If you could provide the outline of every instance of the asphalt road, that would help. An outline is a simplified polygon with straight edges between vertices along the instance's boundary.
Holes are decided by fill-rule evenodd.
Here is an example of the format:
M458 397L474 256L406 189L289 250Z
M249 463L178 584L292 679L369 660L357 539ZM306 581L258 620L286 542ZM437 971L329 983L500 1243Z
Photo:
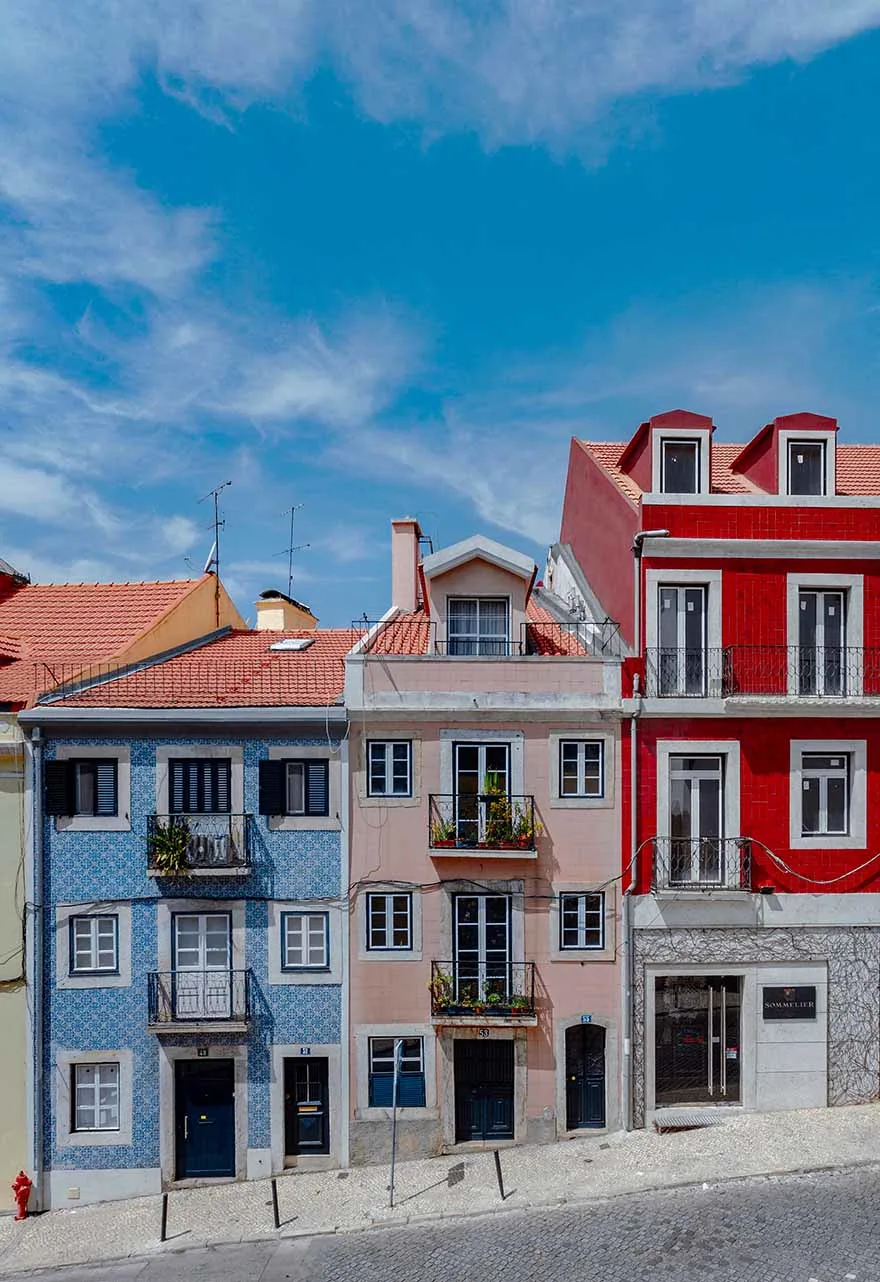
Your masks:
M172 1253L124 1263L39 1273L55 1282L190 1282L413 1282L481 1282L487 1278L512 1282L659 1282L880 1282L880 1168L865 1168L810 1176L769 1178L624 1197L590 1206L519 1212L319 1238L286 1240Z

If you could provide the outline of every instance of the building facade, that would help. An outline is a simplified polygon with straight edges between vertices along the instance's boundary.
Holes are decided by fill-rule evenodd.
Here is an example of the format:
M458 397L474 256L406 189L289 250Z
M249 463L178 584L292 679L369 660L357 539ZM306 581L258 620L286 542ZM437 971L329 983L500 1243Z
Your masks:
M877 784L880 755L880 448L839 444L837 421L806 413L777 418L745 446L716 443L711 419L675 411L644 422L627 445L573 441L560 540L551 575L595 611L597 601L619 617L633 656L626 662L623 787L626 815L626 926L631 924L632 1106L635 1123L676 1121L676 1110L725 1105L757 1110L822 1106L875 1099L880 1078L880 789Z
M291 1167L319 1168L347 1162L344 980L347 943L347 750L341 694L348 635L306 628L278 631L234 631L175 656L55 690L26 714L42 808L43 979L41 1103L44 1203L54 1207L148 1193L202 1179L252 1179ZM275 594L266 609L285 618L296 606Z
M480 536L423 557L418 524L407 520L392 523L392 607L348 655L346 683L352 786L350 1101L352 1163L387 1160L390 1150L395 1055L399 1055L397 1144L400 1156L415 1157L476 1146L550 1141L583 1129L614 1129L619 1117L619 976L616 933L620 863L620 660L614 657L613 630L582 627L554 597L538 588L532 559Z

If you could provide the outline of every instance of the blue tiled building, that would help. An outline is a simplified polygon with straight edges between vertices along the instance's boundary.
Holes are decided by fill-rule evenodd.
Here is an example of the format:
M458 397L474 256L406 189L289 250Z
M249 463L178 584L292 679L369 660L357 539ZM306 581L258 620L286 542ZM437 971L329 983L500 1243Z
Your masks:
M179 655L47 696L25 717L33 744L35 790L42 814L42 930L42 1000L35 1012L36 1036L42 1048L41 1114L44 1205L58 1206L140 1194L198 1179L257 1178L289 1167L347 1164L345 1021L348 883L346 722L341 696L348 632L233 632Z

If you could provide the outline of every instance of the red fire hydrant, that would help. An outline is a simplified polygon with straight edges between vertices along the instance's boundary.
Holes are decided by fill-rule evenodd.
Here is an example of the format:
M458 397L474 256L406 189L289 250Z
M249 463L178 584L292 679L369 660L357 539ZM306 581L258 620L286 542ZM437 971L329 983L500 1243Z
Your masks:
M31 1180L24 1171L20 1171L11 1186L19 1210L14 1220L19 1221L25 1219L28 1213L27 1209L29 1198L33 1185Z

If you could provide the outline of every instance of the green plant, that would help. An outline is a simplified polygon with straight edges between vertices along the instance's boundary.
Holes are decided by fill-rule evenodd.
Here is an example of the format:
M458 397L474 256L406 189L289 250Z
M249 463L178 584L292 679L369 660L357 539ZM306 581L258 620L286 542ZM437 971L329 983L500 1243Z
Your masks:
M440 842L448 843L456 841L456 826L454 821L445 819L435 818L431 825L431 841L436 844Z
M168 875L188 875L190 870L188 864L188 856L193 833L186 818L173 817L166 823L158 824L150 834L148 841L151 866L159 872Z

